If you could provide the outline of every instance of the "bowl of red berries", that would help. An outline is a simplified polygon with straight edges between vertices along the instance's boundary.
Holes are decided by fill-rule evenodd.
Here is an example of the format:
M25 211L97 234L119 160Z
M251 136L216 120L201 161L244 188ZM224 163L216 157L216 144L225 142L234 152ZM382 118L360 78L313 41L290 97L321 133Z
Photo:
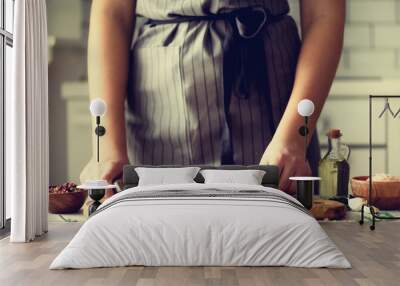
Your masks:
M88 195L87 190L79 189L75 183L71 182L67 182L62 185L57 185L49 186L49 212L55 214L60 214L75 213L79 211L83 205Z

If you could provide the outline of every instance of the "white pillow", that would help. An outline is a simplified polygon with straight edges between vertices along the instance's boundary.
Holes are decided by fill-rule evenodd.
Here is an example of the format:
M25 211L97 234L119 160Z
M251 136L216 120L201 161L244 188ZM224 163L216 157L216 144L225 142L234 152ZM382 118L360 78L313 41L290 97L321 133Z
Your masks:
M194 183L194 179L198 173L200 169L199 167L188 167L166 168L158 168L137 167L135 170L139 177L138 186L154 185L173 184Z
M266 172L262 170L223 170L207 169L200 172L204 178L206 183L231 183L242 184L257 185L261 185L264 176Z

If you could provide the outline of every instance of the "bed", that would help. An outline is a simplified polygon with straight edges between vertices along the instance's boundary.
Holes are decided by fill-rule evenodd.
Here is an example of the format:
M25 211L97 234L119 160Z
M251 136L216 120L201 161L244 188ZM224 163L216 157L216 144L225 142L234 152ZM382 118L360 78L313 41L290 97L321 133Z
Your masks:
M330 239L318 223L297 200L277 189L279 177L277 168L273 166L224 166L217 169L243 169L254 168L266 171L261 185L252 185L232 183L205 183L200 173L196 176L193 183L138 186L139 177L134 166L125 166L123 180L125 190L106 200L86 222L72 240L50 265L50 269L108 267L140 265L149 266L272 266L350 268L350 264L343 254ZM216 167L202 166L202 169Z

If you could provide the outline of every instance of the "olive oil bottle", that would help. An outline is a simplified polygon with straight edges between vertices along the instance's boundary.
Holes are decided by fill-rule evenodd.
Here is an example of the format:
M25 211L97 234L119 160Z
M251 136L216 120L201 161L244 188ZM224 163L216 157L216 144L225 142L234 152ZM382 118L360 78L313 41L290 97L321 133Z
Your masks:
M321 160L319 166L319 176L321 177L320 188L320 197L324 199L339 198L348 198L348 190L350 167L347 161L350 155L350 148L341 142L341 131L338 129L332 129L327 133L328 141L328 151L325 156Z

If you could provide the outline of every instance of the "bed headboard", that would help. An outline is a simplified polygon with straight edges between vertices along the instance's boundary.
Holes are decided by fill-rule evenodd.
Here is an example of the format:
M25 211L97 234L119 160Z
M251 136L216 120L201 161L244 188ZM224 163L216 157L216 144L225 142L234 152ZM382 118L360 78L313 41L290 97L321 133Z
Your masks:
M277 166L269 165L249 165L251 166L233 165L212 166L204 165L194 165L204 169L212 169L231 170L254 169L263 170L267 173L263 176L262 185L268 187L278 188L279 182L279 169ZM135 187L138 185L139 178L137 172L136 174L135 168L139 166L125 165L123 171L123 183L124 189ZM194 180L199 183L203 183L204 179L200 173L198 173ZM165 165L161 166L140 166L141 167L177 167L182 167L175 165ZM188 166L193 166L192 164Z

